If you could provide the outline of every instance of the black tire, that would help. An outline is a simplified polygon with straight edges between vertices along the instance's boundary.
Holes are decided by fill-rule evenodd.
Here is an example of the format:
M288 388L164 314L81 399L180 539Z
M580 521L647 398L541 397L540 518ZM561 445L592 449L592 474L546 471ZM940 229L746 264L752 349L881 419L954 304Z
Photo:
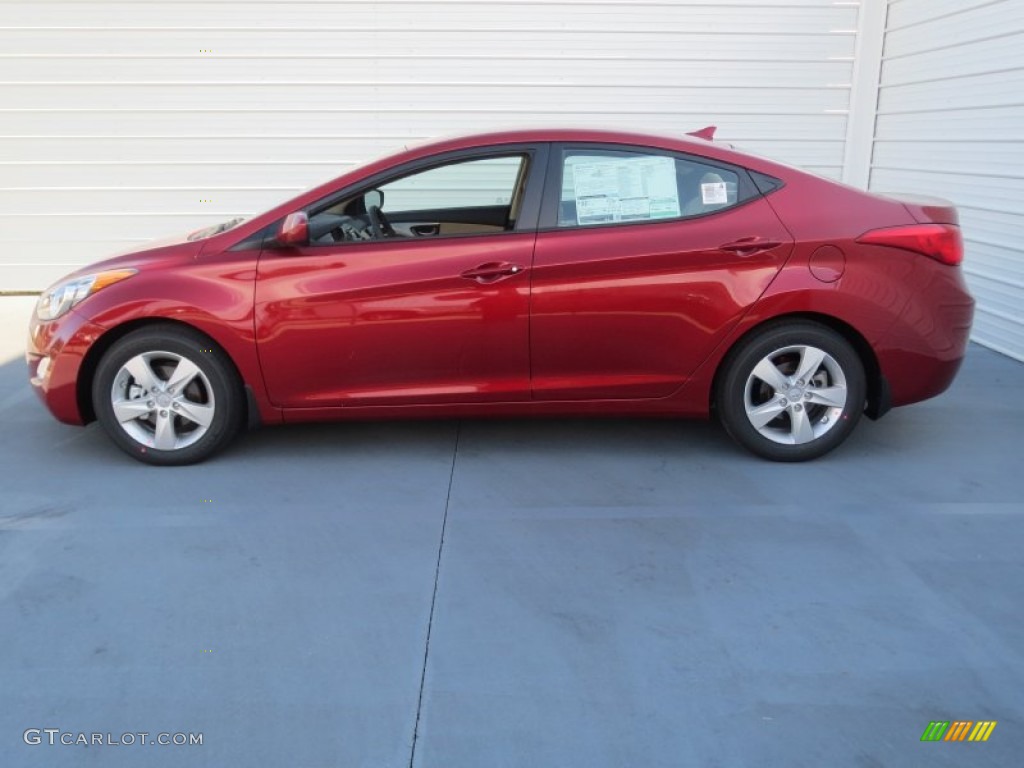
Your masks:
M225 353L207 337L192 329L171 325L153 325L131 332L118 341L105 353L98 366L92 384L92 400L97 420L114 443L125 452L144 463L155 465L184 465L202 461L225 447L242 429L245 411L244 390L235 368ZM179 371L176 365L187 359L199 370L184 386L178 388L177 397L162 391L155 395L118 398L118 393L149 391L124 367L131 361L135 367L141 354L146 356L147 372L153 375L152 382L162 386L168 385L170 373ZM122 423L115 415L115 398L119 407L128 406L143 409L142 401L156 404L151 413ZM166 450L156 448L156 429L158 412L163 424L171 424L170 433L181 446ZM203 412L206 426L185 418L181 409ZM161 409L158 396L166 405Z
M771 325L740 343L726 358L715 392L715 406L724 428L735 441L758 456L775 461L804 461L820 457L840 445L854 429L864 409L866 396L866 380L863 364L854 348L840 335L827 327L808 321L789 321ZM813 367L818 351L826 355L807 381L795 378L802 366ZM776 374L781 375L774 386L766 382ZM768 375L764 380L754 373L755 368ZM837 405L845 389L845 403ZM769 420L757 427L753 420Z

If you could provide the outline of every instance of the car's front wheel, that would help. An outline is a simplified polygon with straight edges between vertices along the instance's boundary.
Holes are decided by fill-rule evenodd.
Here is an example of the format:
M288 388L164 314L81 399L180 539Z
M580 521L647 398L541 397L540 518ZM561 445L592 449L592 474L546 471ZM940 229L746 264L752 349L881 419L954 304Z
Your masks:
M819 457L841 444L856 426L865 405L866 383L863 365L857 353L841 335L821 325L805 322L788 322L769 327L743 342L728 358L716 392L716 407L727 432L739 443L758 455L775 461L803 461Z
M113 345L102 358L93 381L92 398L97 419L115 444L130 455L146 463L160 465L181 465L201 461L225 446L240 430L244 411L244 400L238 376L226 355L208 339L197 332L173 326L152 326L130 333Z

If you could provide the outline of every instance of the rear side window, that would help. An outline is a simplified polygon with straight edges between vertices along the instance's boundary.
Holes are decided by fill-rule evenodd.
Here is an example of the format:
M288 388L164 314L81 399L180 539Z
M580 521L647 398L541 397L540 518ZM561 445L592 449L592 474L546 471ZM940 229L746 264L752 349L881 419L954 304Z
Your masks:
M565 149L562 154L562 181L558 217L558 227L574 227L678 219L707 214L728 208L750 198L749 190L741 189L739 173L727 168L669 154L599 149Z

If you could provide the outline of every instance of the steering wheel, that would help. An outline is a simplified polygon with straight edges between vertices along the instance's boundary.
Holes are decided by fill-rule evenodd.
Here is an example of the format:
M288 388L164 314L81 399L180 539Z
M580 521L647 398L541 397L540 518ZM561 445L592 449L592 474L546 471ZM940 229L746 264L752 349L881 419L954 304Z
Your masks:
M387 237L393 237L397 234L394 229L379 206L370 206L367 210L370 222L375 238L380 239Z

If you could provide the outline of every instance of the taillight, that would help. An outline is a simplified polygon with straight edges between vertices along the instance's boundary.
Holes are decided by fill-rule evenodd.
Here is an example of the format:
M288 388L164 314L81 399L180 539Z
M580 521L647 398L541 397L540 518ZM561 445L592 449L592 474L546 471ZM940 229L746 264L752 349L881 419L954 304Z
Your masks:
M888 246L906 249L928 256L944 264L955 266L961 264L963 257L963 243L959 226L944 224L917 224L872 230L860 236L856 241L861 243Z

